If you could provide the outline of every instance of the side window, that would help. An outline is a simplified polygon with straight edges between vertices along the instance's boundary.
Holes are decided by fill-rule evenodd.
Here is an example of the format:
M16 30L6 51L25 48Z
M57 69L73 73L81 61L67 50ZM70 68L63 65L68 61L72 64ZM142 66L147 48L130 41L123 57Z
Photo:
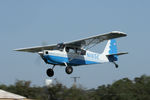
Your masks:
M75 53L81 55L86 55L86 50L76 48L66 47L66 52L71 53Z
M80 55L86 55L86 51L81 49L76 49L76 53Z
M69 53L75 53L75 50L72 48L70 48L69 51Z
M73 53L75 53L75 49L74 48L66 47L66 52Z
M81 55L86 55L86 51L85 50L81 50Z
M81 54L81 49L76 49L76 53L79 54Z

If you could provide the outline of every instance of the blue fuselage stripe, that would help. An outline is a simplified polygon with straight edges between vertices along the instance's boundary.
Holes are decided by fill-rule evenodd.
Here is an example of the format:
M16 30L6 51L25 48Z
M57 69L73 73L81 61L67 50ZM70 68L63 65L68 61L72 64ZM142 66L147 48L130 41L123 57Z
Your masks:
M101 62L90 61L83 59L76 59L78 58L74 59L66 57L55 56L51 55L45 55L44 58L48 60L46 61L50 64L64 64L64 62L65 62L70 65L74 66L79 65L92 64L98 64Z

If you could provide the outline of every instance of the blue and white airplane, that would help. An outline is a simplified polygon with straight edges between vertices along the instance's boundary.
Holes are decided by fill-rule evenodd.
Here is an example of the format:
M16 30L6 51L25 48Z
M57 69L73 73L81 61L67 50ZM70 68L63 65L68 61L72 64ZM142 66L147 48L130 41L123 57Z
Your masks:
M55 66L55 65L66 66L65 70L67 74L71 74L73 72L73 68L72 66L88 65L93 64L101 64L106 62L110 62L114 64L117 69L118 67L118 65L114 62L117 61L118 61L118 56L120 55L127 54L127 52L123 53L118 53L117 50L117 46L115 38L124 37L128 35L124 34L126 33L115 31L112 32L100 35L90 37L83 39L70 42L56 44L54 45L50 45L34 47L27 48L15 49L15 51L22 51L26 52L37 53L39 54L46 64L50 64L54 66L53 67L48 69L47 71L47 75L50 77L52 77L54 75L54 71L53 70ZM108 42L104 50L101 54L89 51L90 48L106 40L107 40L108 40Z

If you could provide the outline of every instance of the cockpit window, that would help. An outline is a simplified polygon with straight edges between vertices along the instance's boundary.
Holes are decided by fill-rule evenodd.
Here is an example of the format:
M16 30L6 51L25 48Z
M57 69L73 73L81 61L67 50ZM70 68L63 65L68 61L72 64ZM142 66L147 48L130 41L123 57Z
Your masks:
M60 44L57 44L58 49L61 51L63 51L63 50L65 46L63 43L58 43Z
M66 52L69 52L69 48L67 46L66 48Z

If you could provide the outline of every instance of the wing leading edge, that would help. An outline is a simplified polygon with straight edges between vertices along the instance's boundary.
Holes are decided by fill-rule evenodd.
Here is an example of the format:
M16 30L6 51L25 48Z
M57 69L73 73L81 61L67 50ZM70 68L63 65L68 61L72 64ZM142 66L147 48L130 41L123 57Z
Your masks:
M112 32L100 35L94 36L88 38L77 40L72 42L68 42L64 43L64 45L72 47L85 48L89 47L89 45L94 45L102 42L106 40L117 38L128 36L125 34L126 33L115 31ZM34 53L39 52L43 50L52 50L57 48L57 44L53 45L41 46L33 47L25 48L15 49L15 51L19 51L28 52Z

